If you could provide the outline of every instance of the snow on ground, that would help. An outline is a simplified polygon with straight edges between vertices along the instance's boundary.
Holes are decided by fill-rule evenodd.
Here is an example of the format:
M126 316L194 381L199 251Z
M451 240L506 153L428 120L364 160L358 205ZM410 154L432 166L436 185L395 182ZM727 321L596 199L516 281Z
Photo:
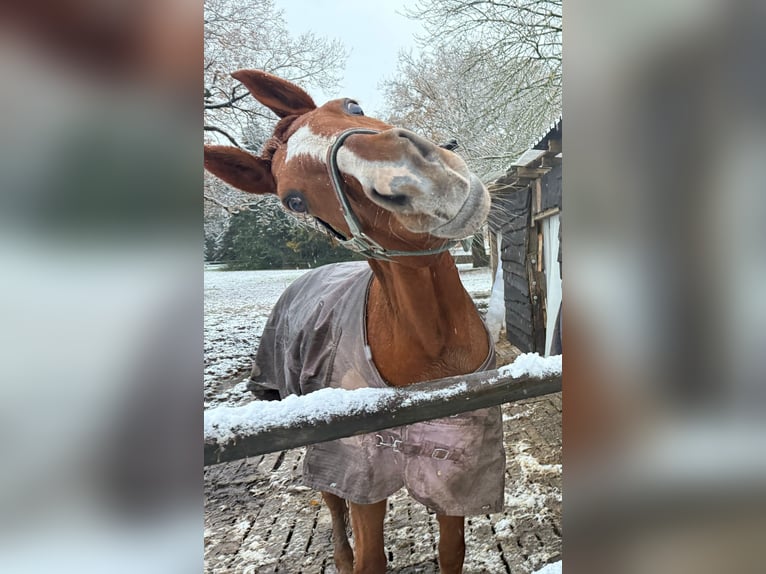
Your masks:
M242 372L249 373L252 358L269 314L281 294L288 285L308 270L225 271L217 269L206 269L204 273L204 382L206 407L216 404L236 404L249 395L242 385L227 389L221 387L223 382Z
M505 327L505 301L504 290L503 269L503 265L498 265L491 292L488 303L488 308L485 317L485 322L496 344L500 339L500 333Z
M541 569L535 572L534 574L562 574L562 560L557 562L553 563L547 565Z
M217 268L207 267L204 273L205 300L204 305L204 391L205 409L222 405L232 406L245 404L252 399L245 387L245 381L262 332L272 308L285 288L296 279L308 271L304 269L291 270L227 271ZM491 288L491 273L489 268L474 269L469 265L458 265L465 288L481 308L489 296Z
M513 457L520 467L520 474L519 481L513 490L506 490L505 497L505 505L512 509L511 516L515 521L521 518L532 518L541 525L553 518L548 501L552 496L560 505L562 501L560 491L553 491L544 484L540 479L544 477L561 477L562 471L562 464L540 464L536 458L530 454L531 446L528 442L521 441L511 445Z
M471 296L476 300L488 299L490 295L492 284L491 269L487 267L474 269L470 264L457 264L459 270L462 283Z
M302 485L301 474L305 449L300 448L205 468L205 573L212 574L271 572L297 572L333 574L330 516L318 493ZM506 507L502 513L470 517L466 521L466 574L481 574L507 572L530 574L561 558L561 395L546 396L503 405L504 419L514 421L503 426L506 450ZM385 520L385 538L390 572L400 574L438 574L436 563L437 519L402 489L390 498Z

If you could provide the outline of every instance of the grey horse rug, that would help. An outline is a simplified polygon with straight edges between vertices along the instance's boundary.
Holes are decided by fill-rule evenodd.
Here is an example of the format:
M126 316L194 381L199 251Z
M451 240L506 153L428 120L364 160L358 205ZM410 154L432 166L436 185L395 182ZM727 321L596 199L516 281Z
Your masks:
M304 460L303 479L305 485L362 504L379 502L405 486L411 496L435 512L446 515L467 516L501 511L503 506L505 458L500 407L492 407L467 413L308 446ZM270 392L282 398L291 394L302 395L327 387L350 389L388 387L372 362L366 338L366 303L373 272L365 262L328 265L307 273L290 285L276 304L263 333L257 353L249 387L257 394ZM479 370L495 368L494 347L490 339L490 354Z

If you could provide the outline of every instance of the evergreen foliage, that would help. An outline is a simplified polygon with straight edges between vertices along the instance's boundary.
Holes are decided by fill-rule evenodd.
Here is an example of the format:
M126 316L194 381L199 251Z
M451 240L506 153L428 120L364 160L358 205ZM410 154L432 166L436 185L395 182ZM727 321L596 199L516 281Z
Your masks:
M311 268L334 262L354 260L361 260L361 257L342 247L334 244L327 235L300 223L296 219L284 212L277 201L260 202L256 211L244 211L232 217L228 228L222 239L218 259L227 262L230 269L266 269Z
M204 238L204 261L209 262L214 262L217 258L217 251L218 253L217 243L214 236L210 234L206 234Z

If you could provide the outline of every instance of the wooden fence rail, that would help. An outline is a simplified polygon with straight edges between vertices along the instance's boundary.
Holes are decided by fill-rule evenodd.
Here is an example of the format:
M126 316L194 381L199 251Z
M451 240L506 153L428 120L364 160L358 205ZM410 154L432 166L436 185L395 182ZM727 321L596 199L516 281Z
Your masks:
M361 413L337 413L329 420L312 421L309 425L292 422L274 425L238 437L234 440L220 444L214 439L206 438L204 446L204 465L206 466L341 438L453 415L459 413L557 392L561 390L561 372L540 377L526 376L514 377L495 370L452 377L415 384L384 395L375 404L375 408Z

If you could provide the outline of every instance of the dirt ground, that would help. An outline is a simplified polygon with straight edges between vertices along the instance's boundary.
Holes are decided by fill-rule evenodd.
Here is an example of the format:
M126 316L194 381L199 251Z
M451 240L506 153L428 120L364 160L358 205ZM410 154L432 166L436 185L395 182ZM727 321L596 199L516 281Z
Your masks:
M320 494L301 485L300 474L304 449L300 448L205 468L205 574L237 573L334 574L329 510L323 504ZM464 574L493 573L531 573L548 563L561 560L561 395L559 393L503 406L504 431L507 456L505 510L502 514L472 517L466 520L467 553ZM385 527L389 574L439 573L436 558L438 528L435 516L401 490L390 498ZM510 362L515 354L512 346L500 345L498 352L499 364Z

